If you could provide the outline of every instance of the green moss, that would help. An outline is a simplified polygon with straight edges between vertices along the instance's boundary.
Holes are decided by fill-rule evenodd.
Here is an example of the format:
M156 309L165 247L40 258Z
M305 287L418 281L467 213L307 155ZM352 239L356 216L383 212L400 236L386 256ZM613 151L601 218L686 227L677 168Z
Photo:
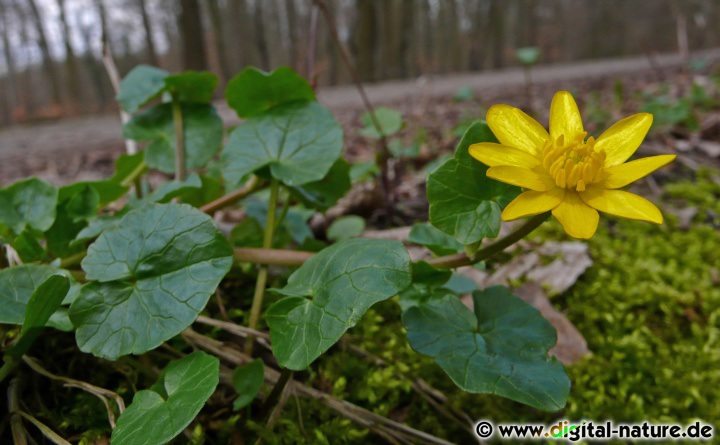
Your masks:
M473 419L490 419L496 422L527 422L550 423L558 419L578 419L627 421L686 422L694 418L720 425L720 304L720 285L714 281L720 261L720 234L712 225L698 220L687 230L679 230L672 216L661 226L603 216L598 233L588 242L594 263L569 292L553 297L553 305L567 315L585 337L594 354L567 369L573 386L566 410L558 413L545 413L499 397L462 393L433 361L412 351L406 340L397 303L390 301L375 305L345 339L311 367L309 384L384 416L457 443L471 443L472 437L459 425L444 417L410 388L410 378L421 378L445 394L452 406L465 412ZM359 444L374 442L379 438L336 414L318 402L301 399L298 404L290 400L268 443L336 443ZM716 208L718 185L712 185L711 173L702 173L695 179L667 185L668 195L672 202ZM553 219L532 236L561 241L567 238L559 224ZM378 366L352 352L348 342L358 346L387 362L387 366Z

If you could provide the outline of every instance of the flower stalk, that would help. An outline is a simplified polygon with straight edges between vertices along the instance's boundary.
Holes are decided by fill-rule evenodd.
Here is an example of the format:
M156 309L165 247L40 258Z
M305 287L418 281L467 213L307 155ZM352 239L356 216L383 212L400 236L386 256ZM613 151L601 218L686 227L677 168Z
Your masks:
M250 315L248 327L256 331L264 297L268 274L268 267L265 265L259 269ZM270 187L270 196L263 242L263 249L270 249L272 246L272 240L274 231L277 203L279 191L279 184L277 179L273 178ZM252 334L247 336L245 346L245 351L248 355L252 355L255 338Z

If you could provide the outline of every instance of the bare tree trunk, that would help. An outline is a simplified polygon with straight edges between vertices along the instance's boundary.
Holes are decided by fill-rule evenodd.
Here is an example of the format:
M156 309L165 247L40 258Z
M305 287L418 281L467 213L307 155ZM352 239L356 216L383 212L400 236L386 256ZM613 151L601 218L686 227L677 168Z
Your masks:
M402 41L402 34L409 31L402 29L402 10L403 4L402 0L385 0L382 4L382 32L383 38L381 44L382 65L383 69L382 75L384 79L400 78L403 74Z
M154 66L159 66L159 61L153 37L153 30L147 8L147 4L146 0L137 0L137 7L141 15L145 36L145 42L149 63ZM216 3L214 0L209 3Z
M57 71L52 58L42 17L39 10L36 0L28 0L28 2L36 30L38 34L38 43L43 56L42 60L43 68L50 83L51 89L51 94L54 105L58 106L62 106L62 101L60 81Z
M256 49L253 44L253 24L250 18L250 13L246 0L228 0L227 11L228 18L227 35L227 40L235 44L231 46L233 49L228 56L230 60L230 64L233 72L238 72L248 65L257 64L258 58L256 54Z
M375 58L375 52L377 43L376 38L376 3L372 0L357 0L357 20L355 30L354 47L356 58L356 67L361 80L366 81L372 81L376 79Z
M62 29L61 37L65 48L66 57L65 64L66 66L67 80L71 94L72 101L71 108L74 108L84 103L83 98L81 84L79 76L78 62L71 41L71 31L67 19L65 8L65 0L56 0L60 14L59 16Z
M489 14L492 27L491 31L492 35L492 68L496 69L504 67L505 61L505 0L491 0Z
M181 0L182 9L179 16L178 27L182 36L182 53L183 69L198 70L205 70L207 67L207 60L201 14L201 10L199 0Z
M96 103L99 112L105 109L109 101L109 97L108 90L106 90L104 81L105 75L104 70L100 67L100 63L94 56L91 48L86 48L83 58L86 70L89 74L90 81L95 91ZM92 38L93 25L88 24L82 25L79 28L84 42L90 42ZM103 5L100 1L96 1L95 5L100 19L101 25L105 24L105 11ZM106 33L103 30L103 35Z
M255 5L254 17L255 31L255 43L259 58L260 67L265 70L271 69L270 54L269 56L267 41L265 33L265 25L263 7L264 2L258 1Z
M15 59L10 42L9 34L10 32L9 21L7 16L8 10L5 4L0 10L0 22L2 25L2 41L4 57L8 72L5 80L6 100L6 107L10 118L7 123L13 122L16 113L23 114L25 110L22 101L22 97L19 91L18 77Z
M212 30L212 34L215 45L219 67L221 74L221 83L225 83L233 74L228 62L229 56L226 51L225 36L222 21L222 14L218 2L214 0L206 2Z
M289 65L298 71L300 68L301 55L299 49L300 42L306 40L301 38L300 28L301 24L297 10L295 0L285 0L286 15L287 19L289 43L288 53L289 53Z

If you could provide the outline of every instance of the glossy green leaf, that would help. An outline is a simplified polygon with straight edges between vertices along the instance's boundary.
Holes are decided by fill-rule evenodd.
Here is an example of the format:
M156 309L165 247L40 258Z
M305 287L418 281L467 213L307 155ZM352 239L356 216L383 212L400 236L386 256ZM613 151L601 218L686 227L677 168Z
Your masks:
M328 209L337 203L337 201L347 194L351 187L350 172L350 166L344 159L340 158L334 163L325 177L321 180L304 184L300 186L291 188L292 194L307 206L323 211Z
M414 223L406 241L426 247L436 255L447 255L457 253L463 250L463 245L458 242L455 238L441 231L430 224L426 223Z
M354 239L338 243L321 251L307 261L291 275L286 286L277 292L287 296L271 306L266 313L266 319L269 326L273 352L280 366L294 370L305 369L340 338L346 330L355 325L371 305L392 297L410 285L411 275L409 254L399 241L371 239Z
M230 81L227 86L225 95L228 105L237 112L238 116L242 118L248 118L284 104L301 101L315 101L314 91L304 78L288 67L282 67L268 73L253 67L248 67Z
M22 324L26 316L26 310L28 303L38 287L51 276L59 274L70 278L68 271L45 265L26 264L0 270L0 323L17 324ZM78 287L72 278L73 288L64 301L68 305L77 295Z
M46 325L51 317L60 306L70 289L70 283L67 277L60 275L52 275L40 284L29 299L26 306L25 315L19 340L8 350L6 354L11 357L18 359L27 352L34 341L41 331Z
M238 394L238 398L233 402L233 409L237 410L241 409L250 404L259 393L264 382L264 365L262 359L256 359L244 365L237 367L233 373L232 378L233 387Z
M452 277L442 287L451 291L458 295L468 294L478 289L478 284L471 278L467 276L457 273L453 273Z
M342 129L329 110L316 102L296 102L279 106L261 114L253 116L233 130L222 153L223 175L230 185L238 186L247 175L268 166L272 175L288 186L297 186L323 179L341 154L343 139Z
M363 136L375 139L379 139L383 136L388 137L400 131L403 125L402 116L399 111L393 109L382 107L380 107L375 110L375 116L380 126L381 132L378 131L370 114L366 112L360 118L362 124L364 128L360 129L359 133Z
M123 110L131 114L135 113L140 107L152 99L160 95L165 87L164 79L168 76L168 72L148 65L138 65L126 75L120 84L119 92L116 98Z
M501 209L517 196L519 189L486 177L487 167L469 155L468 150L470 145L480 142L498 142L485 122L475 122L468 129L459 144L454 157L436 169L429 175L427 183L427 193L429 204L429 220L436 227L446 233L455 237L457 241L465 245L478 242L485 238L494 238L499 234Z
M438 269L424 261L420 261L412 264L412 285L399 294L399 303L402 310L405 311L410 307L430 301L430 300L442 298L449 294L458 297L449 290L440 288L451 278L452 272L448 270Z
M145 161L149 167L154 168L166 173L174 173L175 165L175 137L172 110L172 104L165 103L152 107L136 115L124 126L123 133L124 137L140 141L150 141L145 150ZM185 149L186 153L186 168L190 170L204 167L221 146L223 135L223 122L211 105L197 104L182 104L182 109Z
M338 218L331 223L327 230L327 239L334 241L342 241L356 237L362 234L365 229L365 220L361 217L354 215L346 215Z
M193 322L203 308L221 280L229 270L233 260L232 250L209 216L188 205L170 204L148 204L129 213L115 226L105 230L89 248L82 264L87 280L95 280L83 286L80 295L71 306L70 317L77 329L76 334L77 343L82 351L111 359L130 353L139 354L154 348L179 333Z
M98 205L111 203L124 195L130 188L112 180L103 180L101 181L83 181L64 186L59 189L59 194L58 201L61 202L72 199L81 192L87 193L86 189L92 189L97 196ZM93 207L86 204L75 203L71 207L80 207L88 209ZM88 195L83 198L75 198L83 201L87 201ZM96 198L90 198L94 201Z
M310 238L315 237L307 222L314 212L298 207L292 207L287 211L283 220L278 220L283 213L281 209L277 209L276 214L276 224L279 223L281 228L297 243L301 243ZM266 226L268 208L266 202L250 201L246 203L246 210L248 215L256 220L260 225L263 231ZM284 239L280 230L276 230L276 234L275 238L279 240ZM277 244L274 240L273 245L278 247L284 243Z
M58 198L58 190L46 182L36 178L29 178L0 189L0 225L5 225L18 235L27 227L43 231L50 229L55 220L56 214L56 206Z
M167 365L160 378L152 389L139 391L135 395L132 402L117 420L117 427L112 431L111 444L116 445L161 445L168 442L183 431L198 414L219 383L219 360L201 351L197 351Z
M145 163L145 151L140 151L133 155L121 154L114 163L115 169L113 176L108 180L119 184L128 183L131 178L147 170L147 166Z
M164 81L167 91L180 101L184 103L200 103L204 104L212 102L213 97L213 93L218 83L218 79L216 75L210 72L186 71L181 73L167 76Z
M506 287L497 286L473 293L475 314L457 298L449 296L410 308L404 312L402 317L410 345L418 352L432 357L459 387L467 392L496 394L547 411L556 411L564 407L570 390L570 382L561 363L557 359L548 357L547 352L556 343L556 332L552 325L534 308L522 300L512 295Z
M202 187L202 182L199 175L196 173L191 173L185 180L180 182L176 181L169 181L162 184L152 193L145 198L149 201L160 203L166 203L177 197L180 197L197 190Z
M35 236L27 231L24 231L13 240L12 247L18 254L24 263L28 263L40 260L44 257L45 251L43 247Z

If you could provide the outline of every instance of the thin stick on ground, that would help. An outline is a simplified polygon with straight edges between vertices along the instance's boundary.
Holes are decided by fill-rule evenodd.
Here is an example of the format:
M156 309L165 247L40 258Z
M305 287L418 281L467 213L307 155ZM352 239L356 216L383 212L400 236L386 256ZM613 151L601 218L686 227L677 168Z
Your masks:
M445 445L452 445L449 442L413 428L383 417L350 403L327 394L293 380L287 385L300 396L317 400L332 410L383 437L391 443L425 443ZM182 335L187 341L237 366L245 364L251 361L252 357L237 350L224 346L222 342L202 335L190 329L186 329ZM272 385L280 379L280 372L269 367L265 367L265 382ZM224 384L232 385L232 371L226 368L221 370L221 380Z

